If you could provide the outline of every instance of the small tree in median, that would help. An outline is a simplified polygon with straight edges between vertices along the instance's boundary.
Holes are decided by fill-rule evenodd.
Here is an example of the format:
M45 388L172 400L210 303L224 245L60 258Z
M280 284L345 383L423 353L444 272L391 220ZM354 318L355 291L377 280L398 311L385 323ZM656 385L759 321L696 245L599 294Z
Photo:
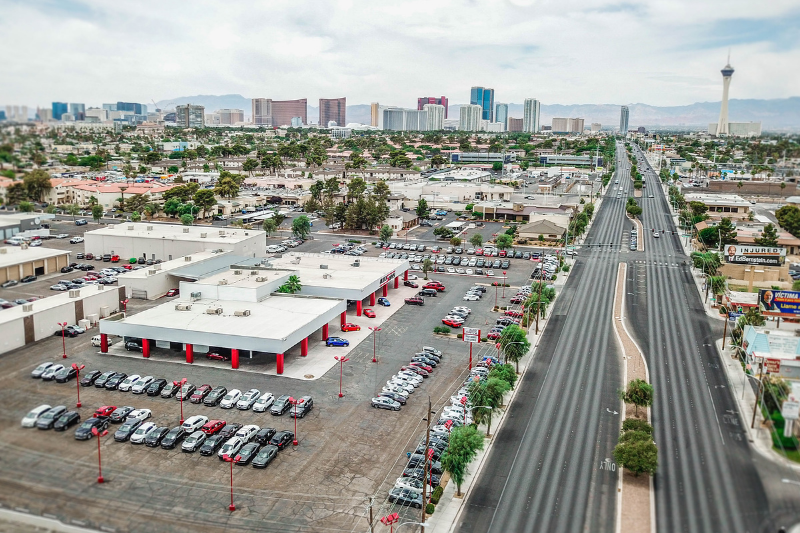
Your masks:
M311 232L311 223L309 218L305 215L302 215L293 220L292 225L292 232L295 236L305 240Z
M645 473L652 475L656 472L658 464L658 449L652 439L652 429L646 422L634 419L626 419L623 424L623 432L613 453L616 462L629 470L636 476Z
M424 279L426 280L428 279L427 274L428 272L432 271L433 267L433 262L429 259L425 259L422 264L422 270L424 275Z
M379 235L381 241L386 242L392 237L393 233L393 232L392 228L388 225L383 225L380 230Z
M654 390L652 386L644 380L640 379L635 379L630 381L626 390L620 389L618 392L620 399L627 404L635 404L635 412L638 416L638 407L647 407L651 406L653 402Z
M469 242L476 248L480 248L483 242L483 238L481 234L479 233L475 233L470 237Z
M440 461L443 467L450 475L457 486L457 496L461 496L461 486L464 480L467 470L467 466L474 458L477 452L484 448L483 437L479 434L474 426L456 427L451 431L448 447L442 456Z
M95 221L98 224L100 220L104 214L104 209L102 206L98 205L93 205L91 209L92 217Z

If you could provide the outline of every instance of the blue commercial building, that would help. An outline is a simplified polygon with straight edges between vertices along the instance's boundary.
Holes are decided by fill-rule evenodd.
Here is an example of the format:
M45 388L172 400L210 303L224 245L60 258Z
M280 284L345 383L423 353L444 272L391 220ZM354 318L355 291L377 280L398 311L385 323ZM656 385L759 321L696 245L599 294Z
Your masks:
M497 103L495 110L495 122L504 124L504 130L506 130L508 125L508 104L502 103Z
M480 105L482 108L482 120L487 120L490 122L494 122L494 89L479 87L471 87L470 105Z
M60 102L52 102L52 115L54 120L61 120L63 114L69 113L68 107L68 103Z
M119 111L131 112L137 115L147 115L147 106L142 104L137 103L117 102L116 106L116 110Z

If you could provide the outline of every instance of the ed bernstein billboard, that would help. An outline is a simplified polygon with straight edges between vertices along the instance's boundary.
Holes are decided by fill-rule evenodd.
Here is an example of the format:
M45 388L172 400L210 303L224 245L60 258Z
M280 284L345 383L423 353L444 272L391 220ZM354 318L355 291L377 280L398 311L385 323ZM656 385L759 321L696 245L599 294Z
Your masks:
M771 266L779 266L784 264L786 255L786 249L782 247L772 247L739 245L725 245L725 259L727 263L742 264L747 264Z
M759 292L759 302L761 310L768 312L800 315L800 292L794 291L785 291L769 289L761 289Z

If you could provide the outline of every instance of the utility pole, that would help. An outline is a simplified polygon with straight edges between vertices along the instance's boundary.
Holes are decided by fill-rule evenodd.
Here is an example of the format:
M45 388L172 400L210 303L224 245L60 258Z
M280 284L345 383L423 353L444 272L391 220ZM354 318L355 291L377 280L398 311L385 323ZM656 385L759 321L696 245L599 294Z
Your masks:
M537 303L536 314L536 335L540 334L539 333L539 318L541 311L540 312L541 304L542 293L543 279L543 270L540 271L539 286L539 299Z
M429 465L428 452L430 440L430 431L432 408L431 400L429 395L428 400L428 406L426 416L427 427L426 430L425 460L424 476L423 483L423 500L421 518L421 523L424 524L426 516L427 495L427 491L429 475ZM421 525L421 532L425 533L425 526Z
M756 396L754 404L754 409L753 416L751 424L751 428L754 428L759 401L759 397L761 396L763 388L763 358L762 356L759 366L759 373L758 388L756 392Z
M370 533L374 533L373 524L373 497L369 496L369 521Z

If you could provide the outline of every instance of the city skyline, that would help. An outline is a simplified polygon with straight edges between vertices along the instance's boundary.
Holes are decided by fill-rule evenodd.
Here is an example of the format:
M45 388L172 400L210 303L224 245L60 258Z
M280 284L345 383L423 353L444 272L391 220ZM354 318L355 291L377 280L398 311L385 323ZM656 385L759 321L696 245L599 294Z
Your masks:
M800 63L800 52L790 31L800 20L800 11L788 3L757 6L744 2L631 6L603 2L566 7L514 0L487 10L481 1L473 5L448 4L436 17L416 17L412 4L401 10L354 0L332 9L319 9L309 4L277 4L267 7L230 5L188 12L176 6L110 6L86 0L64 3L10 3L0 26L7 38L3 72L13 82L3 92L1 103L44 107L54 101L85 102L87 107L118 99L148 103L184 94L242 94L254 97L267 94L277 99L306 98L311 101L342 93L352 102L390 101L402 106L419 94L447 94L453 103L468 103L470 86L481 84L494 88L502 102L521 102L533 91L541 102L679 105L719 99L719 67L730 49L740 75L730 98L782 98L796 95L800 74L791 66ZM143 43L138 28L179 17L193 27L207 27L216 37L208 40L205 32L155 32ZM434 47L452 62L465 61L478 67L448 72L419 65L422 51ZM10 43L23 38L27 20L37 20L43 38L11 53ZM551 38L556 28L566 22L582 39L567 45ZM268 22L257 30L225 21L259 18ZM614 68L600 68L596 57L620 57ZM534 88L529 86L531 68L536 72ZM52 79L59 79L58 95L53 89ZM586 42L591 42L592 54L585 54ZM441 37L450 36L442 49ZM625 26L624 36L615 30Z

